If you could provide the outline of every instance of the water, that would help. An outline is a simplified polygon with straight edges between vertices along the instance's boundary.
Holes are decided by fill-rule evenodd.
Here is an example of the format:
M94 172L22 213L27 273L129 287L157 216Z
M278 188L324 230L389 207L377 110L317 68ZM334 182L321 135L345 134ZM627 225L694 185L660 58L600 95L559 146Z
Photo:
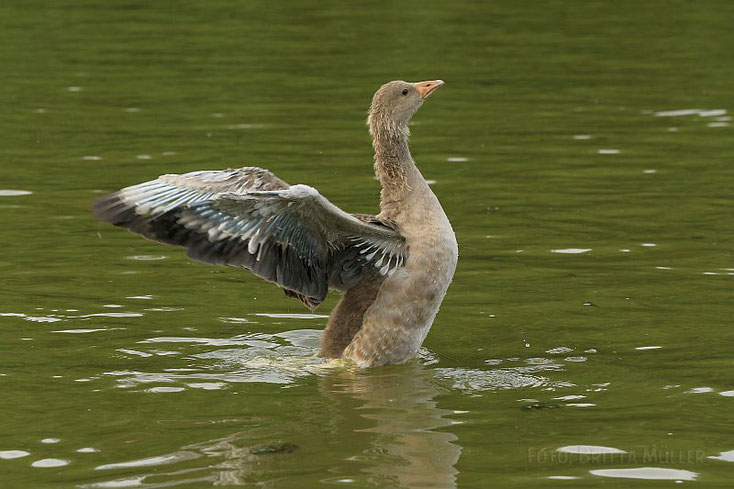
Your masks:
M0 300L0 471L4 488L149 488L178 486L476 488L669 486L677 481L699 487L730 487L734 467L732 347L733 218L731 21L734 7L729 1L579 2L412 2L359 4L304 2L286 6L271 2L85 2L4 2L0 7L2 130L0 134L1 289ZM244 165L264 165L289 182L310 184L351 212L375 212L377 193L364 117L371 94L382 82L398 78L413 80L441 78L448 82L413 118L413 154L453 221L460 245L459 270L419 360L407 365L359 372L312 357L336 293L312 316L273 287L243 272L190 263L178 249L160 246L91 219L87 206L101 194L166 173Z

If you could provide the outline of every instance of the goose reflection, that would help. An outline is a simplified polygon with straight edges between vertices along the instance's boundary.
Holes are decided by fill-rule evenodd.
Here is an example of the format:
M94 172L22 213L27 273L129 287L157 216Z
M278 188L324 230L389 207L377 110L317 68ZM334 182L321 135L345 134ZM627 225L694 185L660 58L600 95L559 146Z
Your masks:
M257 481L259 487L277 487L291 475L298 473L299 484L304 481L304 468L312 461L318 473L313 473L313 483L354 483L380 487L421 488L455 488L457 471L454 467L462 453L456 435L439 429L455 424L449 417L452 411L437 407L436 397L441 391L441 380L417 361L400 367L389 367L376 371L362 372L340 369L329 372L321 378L319 388L325 397L330 420L326 427L304 421L297 426L280 426L279 432L300 432L299 440L309 440L298 447L284 439L252 445L253 440L272 440L272 428L256 427L219 439L186 447L185 450L198 452L223 459L216 467L211 482L215 485L246 485ZM328 467L323 464L324 458L330 459ZM313 436L303 437L304 429Z
M107 373L122 388L156 393L152 384L183 385L192 388L211 387L213 392L226 385L258 384L293 388L289 395L281 396L266 388L269 395L253 400L257 405L242 410L243 418L223 420L208 418L208 422L238 423L231 434L178 448L172 453L97 466L98 470L115 471L117 479L80 486L84 488L134 487L149 488L172 484L203 483L214 485L254 485L265 488L292 485L303 487L320 487L326 484L347 484L354 487L408 488L455 488L458 471L455 466L461 454L456 436L445 428L457 423L450 417L458 412L438 407L438 396L459 391L470 395L483 391L553 388L554 384L544 373L563 369L563 365L549 358L530 358L515 366L485 369L437 367L432 353L422 350L422 362L415 360L400 366L389 366L378 369L349 369L339 360L327 362L315 356L320 338L319 330L299 329L274 334L241 335L226 339L182 337L157 337L137 342L138 349L172 342L180 345L191 343L216 348L197 353L189 352L188 358L203 363L202 368L171 369L155 372L128 371ZM188 427L192 419L185 416L174 421ZM255 387L242 393L254 396L260 389ZM154 469L149 473L140 474L140 469Z
M345 419L344 426L366 425L358 431L371 435L367 446L358 454L353 455L351 459L367 462L363 470L371 479L382 487L390 483L397 487L418 488L455 488L457 471L454 467L461 453L461 449L454 434L439 429L455 423L449 416L453 412L438 407L436 397L440 393L439 382L433 372L416 362L406 366L389 368L369 373L343 371L336 375L325 377L321 385L322 391L333 399L336 405L342 405Z

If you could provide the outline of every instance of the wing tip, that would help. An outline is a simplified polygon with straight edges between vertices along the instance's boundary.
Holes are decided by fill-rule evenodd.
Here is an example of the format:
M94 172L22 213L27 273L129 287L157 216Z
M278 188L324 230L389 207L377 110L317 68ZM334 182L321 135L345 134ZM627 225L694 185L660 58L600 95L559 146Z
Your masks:
M315 297L311 297L306 295L289 289L283 288L284 293L288 297L295 298L301 301L309 310L314 311L318 308L322 301Z
M122 199L119 191L114 193L103 196L90 205L90 209L93 215L96 219L116 225L121 225L126 222L130 221L132 216L129 216L129 212L134 210Z

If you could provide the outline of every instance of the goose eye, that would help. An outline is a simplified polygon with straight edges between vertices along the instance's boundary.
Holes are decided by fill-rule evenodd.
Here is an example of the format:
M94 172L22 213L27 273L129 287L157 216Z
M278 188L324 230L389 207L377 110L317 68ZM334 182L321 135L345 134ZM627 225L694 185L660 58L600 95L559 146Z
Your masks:
M403 90L402 91L402 95L405 96L408 94L409 90L407 88Z

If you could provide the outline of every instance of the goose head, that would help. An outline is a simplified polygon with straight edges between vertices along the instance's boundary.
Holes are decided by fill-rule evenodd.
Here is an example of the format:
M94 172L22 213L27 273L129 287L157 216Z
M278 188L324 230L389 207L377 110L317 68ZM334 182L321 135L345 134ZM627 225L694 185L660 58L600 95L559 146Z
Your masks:
M371 104L368 117L368 125L373 136L378 136L383 134L408 135L407 123L429 96L437 89L445 83L441 80L432 80L420 82L391 81L381 86L374 95Z

